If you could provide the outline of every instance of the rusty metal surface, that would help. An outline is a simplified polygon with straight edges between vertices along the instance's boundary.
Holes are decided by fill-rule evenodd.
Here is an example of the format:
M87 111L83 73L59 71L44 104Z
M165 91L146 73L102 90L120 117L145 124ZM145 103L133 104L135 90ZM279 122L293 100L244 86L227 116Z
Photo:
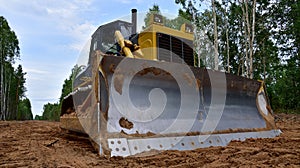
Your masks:
M65 116L60 118L60 127L64 129L72 131L81 133L85 133L85 131L83 127L82 126L82 125L77 117L73 116L74 117L69 116Z
M198 88L194 89L199 91L200 102L195 102L195 100L189 100L190 105L199 103L197 114L188 114L193 112L188 108L182 109L186 113L185 117L178 117L181 106L180 102L182 97L178 84L174 78L170 73L157 68L149 68L134 75L129 85L130 99L136 108L144 109L150 106L149 95L151 91L156 88L163 90L167 98L167 102L163 112L158 116L152 120L147 122L140 122L123 115L126 108L120 110L116 107L119 102L114 102L111 95L111 90L108 96L109 102L107 114L107 131L111 133L117 133L124 132L127 134L132 134L136 133L145 134L149 132L156 134L167 133L181 133L187 130L181 130L179 125L178 130L172 130L169 132L165 132L173 123L182 124L182 128L187 128L183 125L193 123L188 132L201 132L204 123L207 118L208 112L210 108L215 108L218 104L211 105L212 88L216 92L223 92L217 83L224 83L223 79L218 79L210 80L210 75L217 75L222 72L216 72L209 70L197 68L190 68L196 78ZM261 84L260 82L229 74L225 74L226 86L226 98L222 115L214 131L220 131L246 129L263 129L267 127L266 121L261 115L257 108L256 101L256 97ZM112 78L116 68L121 61L123 61L124 57L111 57L107 56L102 59L100 65L105 74L108 88L112 85L121 85L117 88L119 94L122 94L123 83L128 76L122 76L120 80L113 80L118 83L112 83ZM162 66L177 66L174 73L184 76L186 75L180 71L182 64L148 61L137 59L128 60L133 66L139 62L147 67L159 67L158 64ZM131 129L122 128L118 121L123 117L134 124ZM136 111L130 111L136 116L148 114L140 114ZM210 86L214 82L214 89ZM188 81L188 77L183 77ZM160 97L155 98L160 100Z

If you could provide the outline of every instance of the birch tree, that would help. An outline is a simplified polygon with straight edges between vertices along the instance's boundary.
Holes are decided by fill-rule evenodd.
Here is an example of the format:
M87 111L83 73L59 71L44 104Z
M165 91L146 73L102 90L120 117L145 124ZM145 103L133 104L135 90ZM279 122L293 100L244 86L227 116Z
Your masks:
M215 1L213 0L211 0L212 8L213 19L214 25L214 69L217 70L218 70L219 61L217 60L219 59L218 56L219 56L218 51L218 33L217 28L218 30L217 23L216 12Z
M255 30L255 26L256 6L256 0L253 0L251 5L250 1L249 3L249 0L243 0L239 2L242 8L243 16L243 23L245 31L244 30L245 40L246 38L245 45L245 63L246 69L245 73L246 77L253 79L253 56L254 50ZM252 11L248 8L251 6L252 7Z
M20 56L19 42L15 33L10 27L6 19L2 16L0 16L0 120L4 120L17 119L18 106L19 100L23 98L26 90L25 85L25 74L22 69L20 64L15 71L13 65L15 62Z

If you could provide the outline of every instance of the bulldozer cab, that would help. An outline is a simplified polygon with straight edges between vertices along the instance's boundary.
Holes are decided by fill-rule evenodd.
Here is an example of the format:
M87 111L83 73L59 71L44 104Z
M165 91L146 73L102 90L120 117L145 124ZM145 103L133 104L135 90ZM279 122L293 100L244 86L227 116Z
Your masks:
M132 34L132 23L120 20L117 20L110 23L108 23L99 27L92 36L90 52L91 55L94 51L99 50L103 52L103 53L115 55L120 55L120 49L118 45L114 35L117 30L121 31L121 32L125 38L126 39L127 39L131 38Z

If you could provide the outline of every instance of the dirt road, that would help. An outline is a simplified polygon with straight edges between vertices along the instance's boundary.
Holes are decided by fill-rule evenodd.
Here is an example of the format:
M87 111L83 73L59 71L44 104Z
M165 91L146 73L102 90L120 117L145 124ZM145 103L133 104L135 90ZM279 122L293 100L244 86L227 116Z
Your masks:
M67 134L61 131L57 122L35 121L0 121L0 167L94 167L247 167L251 166L258 167L300 167L300 115L287 114L279 114L277 117L277 125L283 132L280 136L272 139L249 139L243 142L232 142L226 147L213 147L188 151L166 151L156 155L145 157L130 157L126 158L118 157L107 158L98 156L87 138L82 136L77 136L73 134Z

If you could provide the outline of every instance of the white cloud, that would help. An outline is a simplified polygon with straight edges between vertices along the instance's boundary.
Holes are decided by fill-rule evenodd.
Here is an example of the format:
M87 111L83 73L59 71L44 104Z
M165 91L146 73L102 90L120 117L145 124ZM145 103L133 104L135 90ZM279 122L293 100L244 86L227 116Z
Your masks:
M132 3L132 0L115 0L120 3L127 4Z
M14 0L10 1L4 0L0 0L0 5L1 3L0 9L5 11L6 10L12 13L21 14L23 14L24 18L25 16L38 17L39 17L45 14L42 9L37 2L38 1L32 0L31 3L29 3L26 1L18 1Z
M55 23L59 29L63 31L64 34L72 38L72 43L68 46L72 49L75 49L76 51L80 51L85 42L90 36L91 34L96 28L92 23L86 20L82 17L84 13L89 11L90 6L92 2L91 0L87 1L72 0L74 1L62 0L64 1L60 1L54 5L52 5L45 7L45 9L50 17L55 19Z
M79 51L81 50L88 39L90 39L92 33L96 30L97 26L95 26L92 24L88 22L86 22L84 23L75 25L70 27L70 29L68 31L69 35L73 37L74 38L74 42L70 45L71 48L76 50Z
M45 0L42 1L38 0L31 0L30 2L24 1L13 1L0 0L0 11L5 10L16 15L24 16L27 19L35 20L39 25L47 25L48 33L58 32L59 34L67 36L71 38L71 44L69 44L69 48L80 52L80 45L84 45L85 41L90 37L91 33L98 27L94 25L89 21L84 18L85 15L93 10L92 5L93 0L59 0L61 1ZM33 33L39 33L38 31Z
M115 0L116 2L124 4L139 4L143 2L143 0Z
M24 68L24 71L28 73L41 74L48 74L49 72L38 69L28 68Z

